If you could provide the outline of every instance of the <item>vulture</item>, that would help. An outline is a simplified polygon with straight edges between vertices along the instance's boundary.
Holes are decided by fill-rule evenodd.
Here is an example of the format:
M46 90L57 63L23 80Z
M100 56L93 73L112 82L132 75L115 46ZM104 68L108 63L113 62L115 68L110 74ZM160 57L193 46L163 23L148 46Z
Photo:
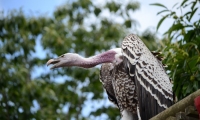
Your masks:
M107 93L108 99L116 105L119 109L121 114L122 120L148 120L159 113L163 111L169 107L173 104L173 98L172 85L163 65L158 53L150 51L138 36L134 34L130 34L124 38L121 48L115 48L91 57L85 58L75 53L66 53L55 59L50 59L47 63L47 65L53 64L52 65L51 69L62 67L68 67L75 66L85 68L91 68L97 65L102 64L100 72L100 81L102 82L103 86Z

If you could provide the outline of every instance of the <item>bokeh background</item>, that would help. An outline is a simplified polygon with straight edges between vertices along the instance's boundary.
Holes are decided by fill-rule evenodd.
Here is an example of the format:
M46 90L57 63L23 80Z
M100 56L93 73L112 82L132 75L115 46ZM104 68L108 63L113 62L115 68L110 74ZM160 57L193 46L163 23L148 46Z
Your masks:
M124 0L126 1L108 0L45 0L41 1L37 0L0 0L0 74L0 119L5 120L20 119L29 119L34 120L39 119L94 120L106 120L104 119L116 120L120 120L120 114L117 108L113 104L108 101L107 96L99 80L99 73L100 65L90 69L82 69L74 67L51 70L46 65L48 59L56 57L68 52L75 52L85 57L88 57L116 47L120 47L122 41L125 36L131 33L138 34L150 50L162 51L165 59L163 62L168 65L167 72L173 81L174 87L173 89L177 96L177 100L181 99L200 88L200 76L199 71L200 55L199 51L200 41L200 12L199 8L200 4L199 0L170 0L166 1L162 0L154 0L148 1L142 0L138 1Z

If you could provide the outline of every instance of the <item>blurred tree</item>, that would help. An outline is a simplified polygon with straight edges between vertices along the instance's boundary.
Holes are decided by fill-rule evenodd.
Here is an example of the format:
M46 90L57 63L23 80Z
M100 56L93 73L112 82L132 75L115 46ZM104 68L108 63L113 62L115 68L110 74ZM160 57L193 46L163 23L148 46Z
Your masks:
M166 39L164 44L165 49L163 50L166 56L165 63L168 65L169 73L173 81L174 86L173 87L174 92L178 99L179 100L185 97L200 88L200 33L200 14L198 10L200 5L200 1L198 0L183 0L180 4L176 4L172 7L177 9L178 10L169 9L165 6L161 4L157 3L151 5L155 5L164 8L162 11L158 12L158 14L164 14L162 18L159 22L157 26L157 30L166 18L172 18L174 22L173 23L171 27L167 30L165 34L168 36L168 42Z
M71 120L78 119L82 120L87 119L120 119L120 114L116 107L110 106L105 104L107 98L104 94L101 83L99 81L99 73L98 66L95 68L90 70L86 70L74 68L59 69L49 72L49 69L45 65L48 59L67 52L76 52L86 57L90 56L103 51L120 45L123 38L133 29L135 29L136 23L130 16L133 12L139 8L139 3L130 1L125 3L113 1L102 4L96 3L95 1L85 0L69 1L66 4L57 8L51 17L48 17L44 15L36 17L25 15L22 10L16 11L12 11L8 13L1 12L0 17L0 62L1 66L0 71L0 120L9 119L64 119ZM154 39L155 35L150 33L144 35L145 40ZM85 115L84 112L90 110L91 108L91 112ZM37 51L39 47L41 50ZM98 105L99 107L94 107Z

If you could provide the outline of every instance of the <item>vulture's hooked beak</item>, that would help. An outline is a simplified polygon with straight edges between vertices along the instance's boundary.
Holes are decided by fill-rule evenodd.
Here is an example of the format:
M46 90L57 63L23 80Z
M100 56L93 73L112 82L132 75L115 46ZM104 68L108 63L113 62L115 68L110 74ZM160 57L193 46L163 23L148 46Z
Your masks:
M54 65L49 69L52 69L57 68L61 66L61 62L60 57L58 58L47 60L49 61L46 63L48 67L51 63L52 64Z
M61 67L68 67L73 66L73 63L78 59L77 56L79 56L73 53L66 53L62 55L57 58L51 59L46 63L47 65L47 66L51 64L54 65L49 69L53 69Z

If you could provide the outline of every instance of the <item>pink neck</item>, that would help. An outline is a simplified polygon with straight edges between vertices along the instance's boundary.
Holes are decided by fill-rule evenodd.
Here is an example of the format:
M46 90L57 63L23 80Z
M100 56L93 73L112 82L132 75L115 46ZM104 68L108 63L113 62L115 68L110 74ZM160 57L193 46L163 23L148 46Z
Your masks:
M90 68L100 64L105 63L114 62L112 61L116 58L115 57L116 52L111 50L107 51L103 53L87 58L81 58L80 62L79 59L76 64L76 66L82 67L85 68Z

